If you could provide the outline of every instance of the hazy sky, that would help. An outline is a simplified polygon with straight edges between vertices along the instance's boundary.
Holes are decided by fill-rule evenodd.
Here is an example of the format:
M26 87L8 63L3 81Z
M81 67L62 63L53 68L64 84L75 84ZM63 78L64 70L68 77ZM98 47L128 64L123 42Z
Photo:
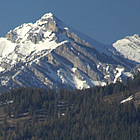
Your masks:
M0 37L4 37L9 30L14 28L24 23L33 22L37 20L46 13L51 12L57 17L65 23L80 31L96 40L105 44L112 44L117 40L133 34L140 34L140 0L0 0Z

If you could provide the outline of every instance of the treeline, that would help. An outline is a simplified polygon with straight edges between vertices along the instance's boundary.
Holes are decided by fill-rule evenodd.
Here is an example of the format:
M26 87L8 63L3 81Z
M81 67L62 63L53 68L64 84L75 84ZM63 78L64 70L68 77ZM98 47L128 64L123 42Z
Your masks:
M83 90L76 90L72 91L65 89L60 89L58 93L53 89L46 91L45 89L29 88L22 88L12 89L8 92L1 94L0 99L1 104L4 108L4 110L7 115L4 120L0 127L0 139L19 140L26 140L30 139L35 140L41 140L50 139L61 140L65 139L70 140L84 140L88 139L95 140L140 140L140 108L139 106L136 108L133 102L129 102L125 104L120 104L120 101L114 100L110 102L106 102L103 98L114 95L119 97L120 94L123 94L125 98L133 94L137 91L139 91L140 83L140 73L132 80L127 80L126 84L118 82L115 84L110 84L104 87L100 87L98 86L91 88ZM16 125L13 125L7 121L7 117L9 119L17 120ZM22 123L21 118L25 117L25 113L30 118ZM42 116L46 116L42 119L41 118ZM38 115L43 114L41 117Z

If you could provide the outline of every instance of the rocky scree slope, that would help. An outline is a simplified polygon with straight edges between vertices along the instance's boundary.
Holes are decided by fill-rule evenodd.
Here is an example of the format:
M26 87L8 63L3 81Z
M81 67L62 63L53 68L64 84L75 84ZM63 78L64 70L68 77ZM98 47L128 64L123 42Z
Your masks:
M132 37L128 37L131 39L131 43L126 44L126 46L121 44L121 40L112 45L105 45L98 42L68 26L61 21L52 14L48 13L43 16L39 20L34 23L30 23L24 24L8 32L5 38L0 38L0 87L1 91L10 88L22 86L31 87L59 88L62 87L76 89L88 88L92 86L99 85L106 85L106 83L116 82L117 80L122 81L129 77L133 77L133 74L138 71L140 58L136 49L139 49L140 45L140 38L135 35ZM131 46L134 53L135 57L131 58L127 51L122 55L122 49L127 46L127 48ZM133 38L137 38L136 42L133 41ZM125 41L122 42L125 44Z

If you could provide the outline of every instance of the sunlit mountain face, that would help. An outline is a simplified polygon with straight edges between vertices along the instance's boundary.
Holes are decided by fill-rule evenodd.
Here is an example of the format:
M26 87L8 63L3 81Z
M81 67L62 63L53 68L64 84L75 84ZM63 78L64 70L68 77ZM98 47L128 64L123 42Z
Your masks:
M106 45L102 44L67 25L60 20L51 13L47 13L34 23L25 23L18 27L8 32L5 38L0 38L0 87L1 91L7 89L21 86L30 87L60 88L61 87L73 89L82 89L87 88L98 85L104 86L108 83L114 83L117 81L125 81L128 77L133 79L133 75L139 71L140 55L140 38L138 35L130 36L118 41L112 45Z

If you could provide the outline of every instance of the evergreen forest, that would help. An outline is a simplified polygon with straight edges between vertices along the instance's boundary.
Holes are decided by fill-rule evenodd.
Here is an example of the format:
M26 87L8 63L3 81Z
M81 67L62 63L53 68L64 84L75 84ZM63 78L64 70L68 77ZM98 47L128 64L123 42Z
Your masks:
M119 81L114 84L109 84L106 86L96 86L88 89L78 90L59 89L56 93L55 89L51 89L47 90L43 88L34 88L30 87L26 88L24 87L12 89L8 91L1 93L0 98L0 139L3 140L140 140L140 73L136 74L133 80L129 79L124 83L119 82ZM126 99L131 96L133 99L126 101L128 102L121 103L122 100Z

